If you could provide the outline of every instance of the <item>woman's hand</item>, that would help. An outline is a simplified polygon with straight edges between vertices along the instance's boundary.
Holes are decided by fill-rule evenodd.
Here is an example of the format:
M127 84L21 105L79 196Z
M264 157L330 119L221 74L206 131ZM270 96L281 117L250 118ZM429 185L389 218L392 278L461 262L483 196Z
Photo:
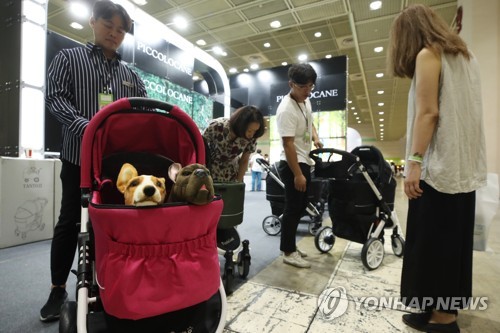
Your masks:
M406 166L407 170L406 176L404 182L404 190L409 199L416 199L422 195L423 191L420 187L421 164L413 161L408 161Z
M305 192L307 188L307 182L305 176L301 174L300 176L296 176L294 177L294 181L295 189L300 192Z

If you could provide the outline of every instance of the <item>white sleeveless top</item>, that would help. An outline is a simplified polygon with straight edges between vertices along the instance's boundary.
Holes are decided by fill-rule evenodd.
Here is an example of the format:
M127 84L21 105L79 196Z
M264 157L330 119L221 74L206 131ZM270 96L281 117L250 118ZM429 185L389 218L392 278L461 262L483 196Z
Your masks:
M421 179L438 191L451 194L471 192L486 185L486 175L487 171L485 143L482 113L482 99L478 64L474 56L469 61L461 55L455 56L448 54L444 54L440 57L442 62L439 87L439 117L433 137L425 154L422 169ZM414 120L416 111L415 94L415 75L410 86L408 105L407 132L406 161L411 153Z

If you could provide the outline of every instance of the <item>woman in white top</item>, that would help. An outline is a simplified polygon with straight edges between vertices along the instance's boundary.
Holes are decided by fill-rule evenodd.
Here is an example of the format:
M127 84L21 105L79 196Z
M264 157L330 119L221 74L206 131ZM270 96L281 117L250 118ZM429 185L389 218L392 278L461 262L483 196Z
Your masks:
M401 284L401 297L405 305L422 309L423 313L403 315L403 321L409 326L423 332L459 332L457 321L457 310L467 307L466 299L472 297L472 258L475 205L475 190L486 184L486 163L479 72L476 60L462 39L431 9L424 5L411 5L402 11L393 22L388 53L388 68L395 76L412 79L409 95L406 161L404 191L410 200L407 220L406 241Z

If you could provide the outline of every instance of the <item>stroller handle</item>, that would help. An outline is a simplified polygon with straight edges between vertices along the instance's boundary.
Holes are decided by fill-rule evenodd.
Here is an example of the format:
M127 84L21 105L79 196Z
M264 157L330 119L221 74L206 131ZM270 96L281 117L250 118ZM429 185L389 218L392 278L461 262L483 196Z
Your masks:
M316 161L320 159L318 155L322 153L337 154L341 155L354 163L359 161L359 157L356 155L346 151L332 148L317 148L319 149L312 150L309 155L314 161Z
M257 160L256 158L256 161L259 165L264 166L270 167L268 166L270 166L269 162L262 158L258 158Z
M172 110L174 106L168 103L159 100L147 98L137 97L128 98L131 107L143 107L160 109L168 112Z

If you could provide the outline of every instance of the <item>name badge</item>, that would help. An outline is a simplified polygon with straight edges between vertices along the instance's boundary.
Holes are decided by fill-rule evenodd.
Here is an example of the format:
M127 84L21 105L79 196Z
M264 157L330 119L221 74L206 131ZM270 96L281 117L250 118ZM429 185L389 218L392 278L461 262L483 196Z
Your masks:
M98 98L99 108L100 109L101 109L107 105L112 103L113 101L113 96L112 94L100 93Z
M130 82L124 80L123 79L122 84L127 87L132 88L134 87L134 84Z

